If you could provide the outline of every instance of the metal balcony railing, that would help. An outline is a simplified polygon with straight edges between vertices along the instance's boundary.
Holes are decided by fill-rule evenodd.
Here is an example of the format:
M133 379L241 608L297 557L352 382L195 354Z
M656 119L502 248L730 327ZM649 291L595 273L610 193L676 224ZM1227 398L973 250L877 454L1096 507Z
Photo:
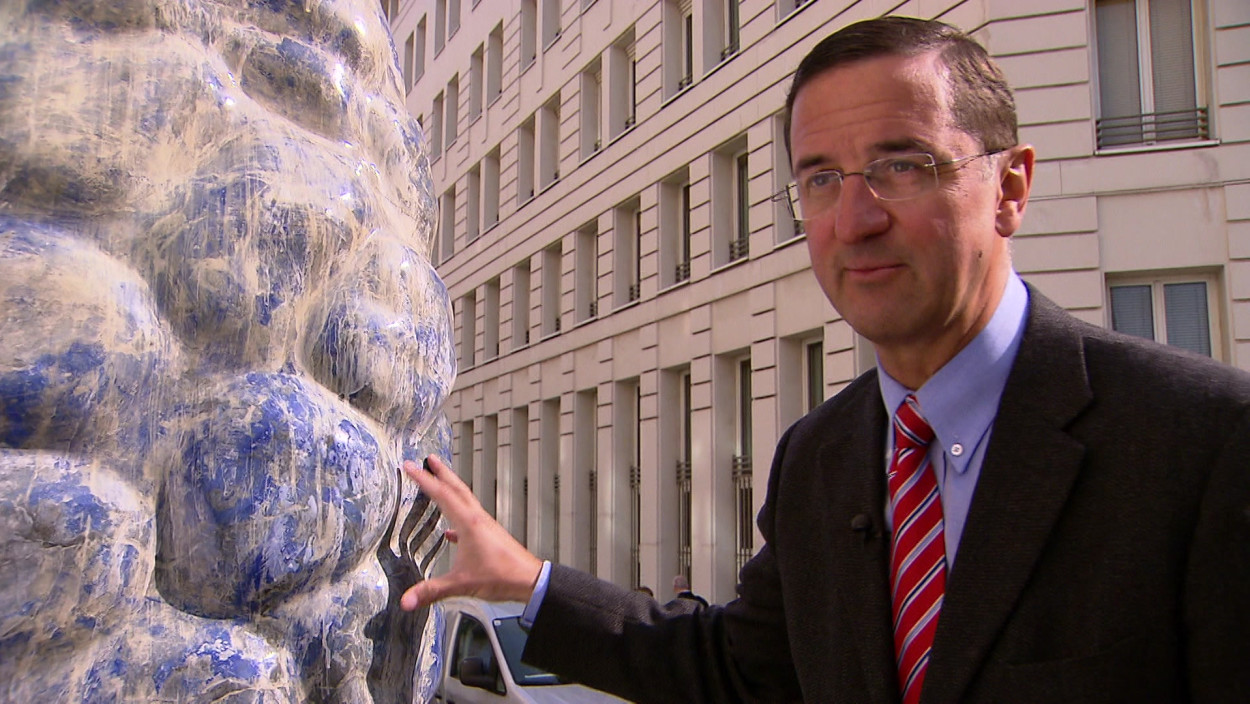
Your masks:
M753 526L753 488L752 461L750 456L734 455L732 461L732 476L735 494L736 534L735 546L736 566L739 572L753 554L754 533Z
M1138 115L1099 118L1096 122L1097 146L1103 148L1182 140L1204 140L1209 138L1209 124L1207 107L1199 107L1192 110L1146 113Z
M677 264L675 268L675 281L678 282L684 281L689 279L691 274L690 269L690 264L689 260L687 260Z

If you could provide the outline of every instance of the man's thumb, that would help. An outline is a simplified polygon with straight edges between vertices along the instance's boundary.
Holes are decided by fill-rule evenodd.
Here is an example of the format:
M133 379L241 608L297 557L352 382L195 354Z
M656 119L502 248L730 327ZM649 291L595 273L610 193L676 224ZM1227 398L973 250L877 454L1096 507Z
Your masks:
M420 606L427 606L448 596L448 589L442 578L436 578L421 581L406 590L401 599L400 605L404 610L409 611L415 610Z

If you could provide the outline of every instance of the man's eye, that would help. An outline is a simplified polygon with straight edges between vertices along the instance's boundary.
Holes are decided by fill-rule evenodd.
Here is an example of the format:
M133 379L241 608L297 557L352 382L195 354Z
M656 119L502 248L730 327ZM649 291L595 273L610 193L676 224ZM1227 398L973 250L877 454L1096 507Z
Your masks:
M812 189L823 189L834 185L840 180L837 172L831 171L821 171L815 173L808 177L808 186Z
M882 164L884 173L893 175L902 174L908 174L923 167L919 162L906 159L891 159L886 161Z

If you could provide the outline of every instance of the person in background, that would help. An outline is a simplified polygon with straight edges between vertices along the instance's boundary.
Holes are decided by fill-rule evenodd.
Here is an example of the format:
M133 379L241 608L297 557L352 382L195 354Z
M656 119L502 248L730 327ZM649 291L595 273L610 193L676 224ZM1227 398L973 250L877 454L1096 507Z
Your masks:
M736 600L697 610L663 607L592 576L533 557L490 517L451 469L433 457L427 473L410 463L405 471L444 510L459 546L451 572L416 585L402 599L408 609L455 594L527 600L532 627L524 658L535 665L640 702L1250 702L1250 374L1214 361L1080 322L1021 280L1011 264L1010 238L1021 227L1032 183L1036 152L1018 141L1014 100L1001 72L981 46L954 27L935 21L885 16L849 25L818 43L797 68L785 107L796 216L803 221L813 271L826 297L848 323L875 345L878 365L794 424L779 440L758 525L765 543L740 573Z
M693 601L704 607L709 605L707 600L691 591L691 587L687 578L683 575L676 575L672 582L673 590L676 599L681 599Z

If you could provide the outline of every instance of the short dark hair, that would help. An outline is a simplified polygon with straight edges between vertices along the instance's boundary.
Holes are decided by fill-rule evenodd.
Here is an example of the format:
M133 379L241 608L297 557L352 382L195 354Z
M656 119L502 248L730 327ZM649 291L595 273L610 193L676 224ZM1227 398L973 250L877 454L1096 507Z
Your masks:
M1014 97L1001 71L981 45L961 30L940 21L898 16L887 16L858 22L843 28L818 43L799 64L787 97L784 116L787 153L791 151L790 134L794 102L802 87L820 74L832 68L860 60L890 55L913 56L933 50L940 51L939 58L947 69L951 92L951 110L956 127L979 139L985 151L1003 150L1018 144L1018 128Z

